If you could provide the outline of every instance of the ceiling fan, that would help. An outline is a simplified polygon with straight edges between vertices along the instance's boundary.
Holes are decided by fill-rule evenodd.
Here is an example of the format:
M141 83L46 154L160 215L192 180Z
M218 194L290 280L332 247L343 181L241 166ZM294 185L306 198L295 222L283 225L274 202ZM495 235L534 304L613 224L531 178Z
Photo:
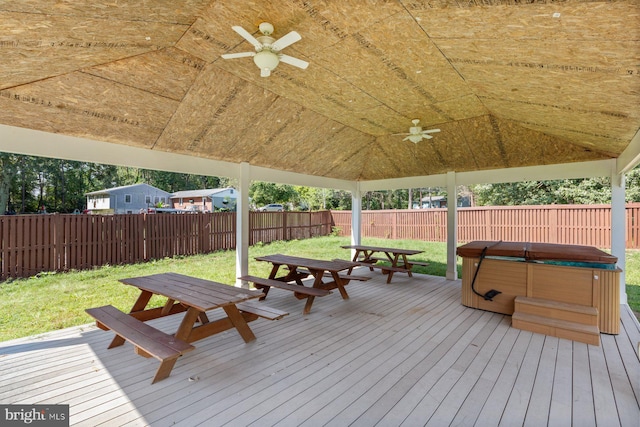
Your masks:
M221 55L223 59L231 59L245 57L252 57L261 72L261 77L266 77L270 76L272 70L278 66L279 62L283 62L305 70L309 64L308 62L283 54L279 51L302 39L296 31L292 31L277 40L270 36L274 30L273 24L264 22L259 25L259 30L263 35L256 38L242 27L233 25L232 29L254 46L256 52L245 52L225 54Z
M392 134L395 135L408 135L403 141L409 140L414 143L418 143L423 139L431 139L434 137L428 134L432 133L436 133L441 131L438 129L422 130L422 126L418 126L419 119L412 120L413 125L409 129L409 133Z

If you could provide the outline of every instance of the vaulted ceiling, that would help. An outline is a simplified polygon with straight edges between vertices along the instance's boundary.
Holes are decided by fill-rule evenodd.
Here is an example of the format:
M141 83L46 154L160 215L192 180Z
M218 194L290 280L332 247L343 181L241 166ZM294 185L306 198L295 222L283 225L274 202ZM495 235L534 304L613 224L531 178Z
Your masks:
M352 181L373 180L618 158L640 129L640 1L521 0L282 0L260 1L238 0L90 0L0 0L0 124L236 163L247 162L256 166ZM250 57L224 60L220 54L253 50L252 46L230 27L239 25L258 37L259 23L272 22L276 39L295 29L303 38L285 49L283 53L310 62L306 71L283 63L264 79ZM415 117L426 128L442 129L431 139L414 144L394 134L406 132Z

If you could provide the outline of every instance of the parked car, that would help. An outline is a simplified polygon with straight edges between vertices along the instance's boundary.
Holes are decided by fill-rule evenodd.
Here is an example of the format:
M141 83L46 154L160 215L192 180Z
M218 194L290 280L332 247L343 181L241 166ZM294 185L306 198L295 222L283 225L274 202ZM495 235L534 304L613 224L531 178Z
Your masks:
M269 204L260 208L259 207L259 211L264 212L281 212L285 209L284 208L282 204Z

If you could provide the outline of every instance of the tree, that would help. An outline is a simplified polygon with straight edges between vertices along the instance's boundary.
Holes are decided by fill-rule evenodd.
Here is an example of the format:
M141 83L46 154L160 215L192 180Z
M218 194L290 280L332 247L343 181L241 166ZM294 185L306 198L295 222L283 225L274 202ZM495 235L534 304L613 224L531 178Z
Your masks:
M333 209L340 205L340 193L332 189L312 187L296 186L294 189L298 196L298 206L305 210L322 210Z
M626 174L625 180L626 192L626 202L640 202L640 165Z
M256 206L261 206L273 203L279 203L286 204L296 200L297 194L293 186L284 184L279 184L256 181L251 184L249 191L249 195L252 199L252 203Z
M586 179L556 180L544 181L529 181L510 183L476 185L471 187L475 199L475 203L480 206L487 205L507 206L520 205L572 204L603 204L610 203L611 199L610 179L606 177L597 177ZM632 175L632 181L637 188L636 178L637 172ZM638 190L629 192L635 195Z
M0 153L0 165L1 169L0 176L0 208L2 213L6 212L13 209L10 205L10 197L12 188L14 184L14 178L17 174L18 164L18 160L17 156L10 154Z

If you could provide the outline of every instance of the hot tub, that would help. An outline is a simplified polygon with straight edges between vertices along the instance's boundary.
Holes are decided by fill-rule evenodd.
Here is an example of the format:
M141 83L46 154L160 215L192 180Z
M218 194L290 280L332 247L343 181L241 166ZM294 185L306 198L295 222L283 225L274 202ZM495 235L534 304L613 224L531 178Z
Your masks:
M463 258L462 287L462 304L466 306L511 315L514 311L514 301L517 296L522 296L585 306L594 307L598 310L598 322L601 333L618 334L620 326L620 316L619 275L621 271L616 265L617 258L594 247L584 246L538 243L516 242L475 241L457 248L457 255ZM474 293L471 286L484 247L487 248L475 281L474 287L477 292L483 295L493 289L501 292L488 300Z

